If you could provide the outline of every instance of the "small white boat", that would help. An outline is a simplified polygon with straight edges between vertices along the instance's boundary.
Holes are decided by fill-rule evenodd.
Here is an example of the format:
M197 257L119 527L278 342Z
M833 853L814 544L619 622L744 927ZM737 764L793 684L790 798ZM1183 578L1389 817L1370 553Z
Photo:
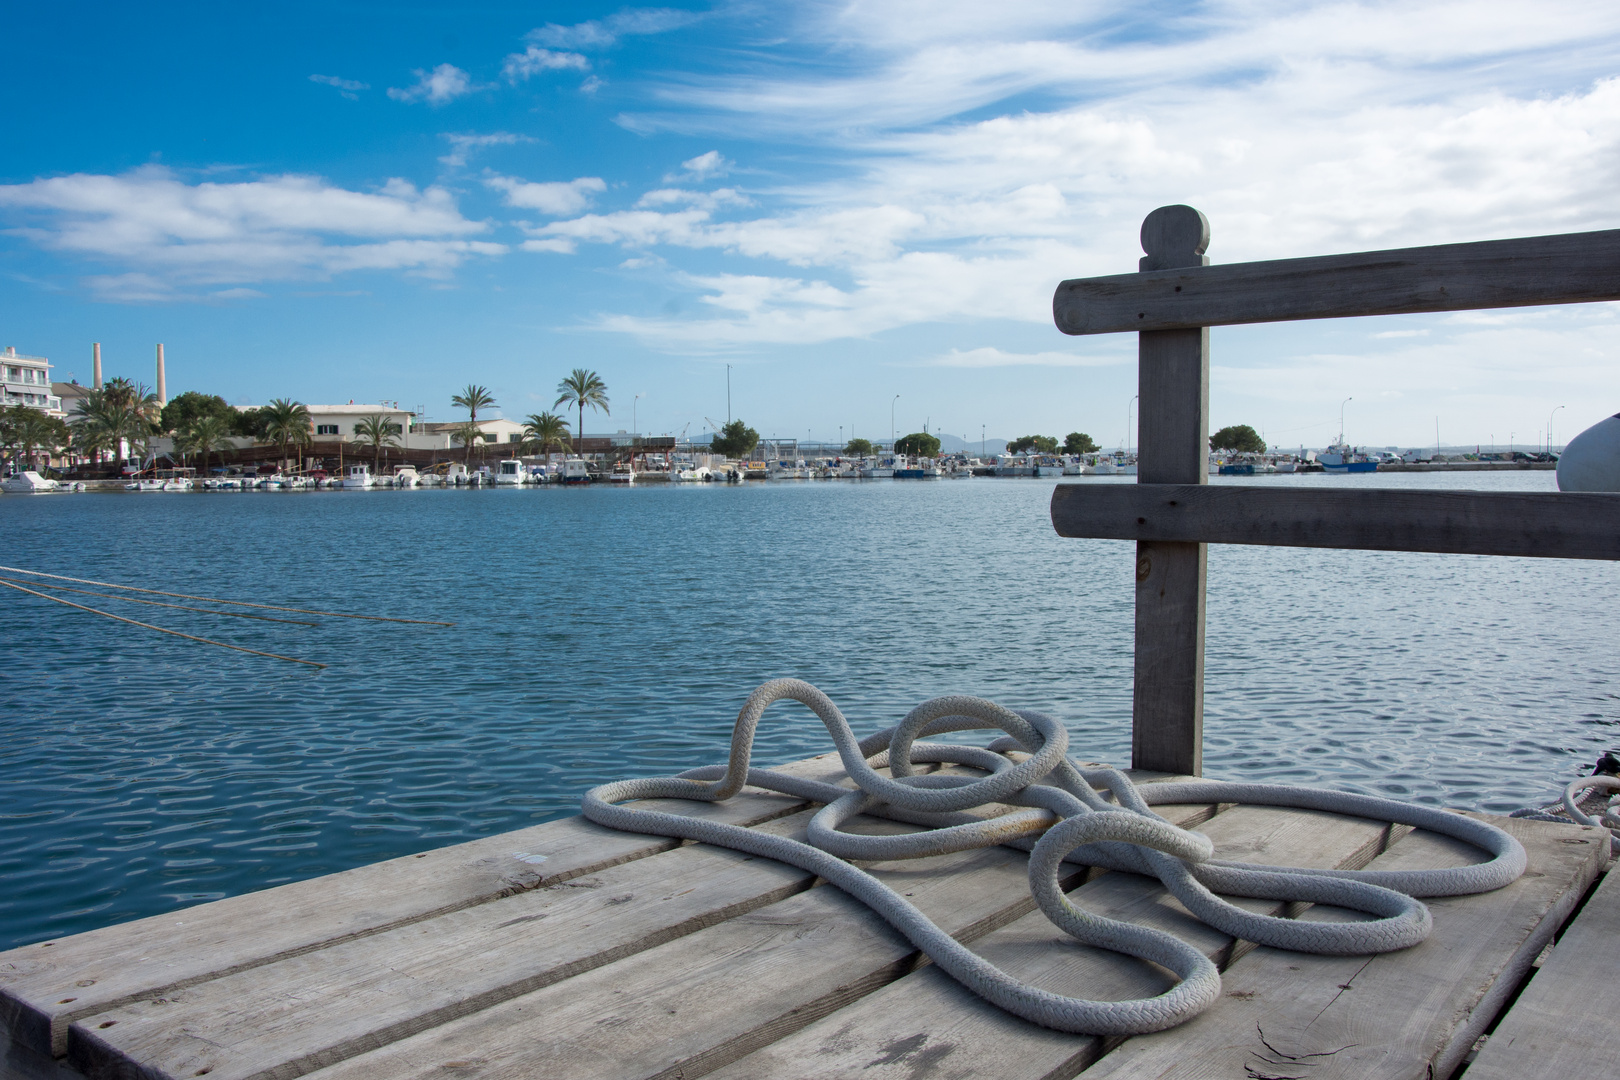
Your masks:
M189 491L193 489L193 484L191 480L183 478L170 478L162 481L161 490L166 492L173 491Z
M615 464L609 473L607 478L610 483L629 484L634 482L635 474L631 465L625 462L620 462Z
M0 491L11 493L41 493L58 491L61 486L57 481L44 477L34 470L24 470L0 481Z
M506 459L498 462L494 476L495 484L504 486L509 485L522 485L526 479L523 463L517 459Z
M132 482L125 485L125 490L144 492L160 492L164 490L165 481L153 478L149 478Z
M369 489L375 484L369 465L350 465L347 474L342 483L344 489Z
M457 462L450 464L445 475L444 483L451 485L465 485L473 482L471 475L465 464Z
M393 476L394 486L401 488L413 488L418 486L421 480L414 466L407 464L396 467Z
M563 484L588 484L591 478L586 462L581 458L568 458L563 462L561 475Z

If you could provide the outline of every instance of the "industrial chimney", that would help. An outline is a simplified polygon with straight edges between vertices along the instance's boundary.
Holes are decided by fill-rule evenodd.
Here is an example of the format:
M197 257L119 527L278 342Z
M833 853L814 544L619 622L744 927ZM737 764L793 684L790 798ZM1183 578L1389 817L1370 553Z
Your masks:
M156 347L156 393L159 405L167 404L164 356L164 345L160 343Z
M98 390L102 388L102 375L101 346L99 342L93 344L93 388Z

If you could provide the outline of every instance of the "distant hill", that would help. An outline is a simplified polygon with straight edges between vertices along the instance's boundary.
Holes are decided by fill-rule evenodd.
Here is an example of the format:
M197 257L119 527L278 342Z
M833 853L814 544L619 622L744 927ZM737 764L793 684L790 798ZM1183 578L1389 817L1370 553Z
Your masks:
M939 434L942 453L965 453L971 456L997 455L1004 452L1007 443L1006 439L988 438L984 440L970 440L964 441L961 437L947 434Z

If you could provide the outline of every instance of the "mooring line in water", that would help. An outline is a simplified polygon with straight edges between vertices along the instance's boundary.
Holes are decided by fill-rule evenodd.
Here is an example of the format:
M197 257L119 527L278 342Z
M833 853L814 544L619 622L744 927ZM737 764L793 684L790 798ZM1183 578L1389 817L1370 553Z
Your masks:
M299 620L291 620L252 614L227 612L211 609L146 600L135 597L131 597L36 582L26 582L0 577L0 582L10 581L15 584L27 584L35 587L68 592L154 606L206 613L216 615L311 627L317 627L318 623Z
M0 579L0 586L12 589L67 606L148 629L245 653L324 669L327 665L321 663L260 651L179 632L103 611L43 593Z
M362 615L253 603L162 591L59 575L0 565L0 571L25 574L59 580L181 599L198 600L213 603L249 607L259 609L370 621L385 621L410 624L441 626L456 626L454 622Z

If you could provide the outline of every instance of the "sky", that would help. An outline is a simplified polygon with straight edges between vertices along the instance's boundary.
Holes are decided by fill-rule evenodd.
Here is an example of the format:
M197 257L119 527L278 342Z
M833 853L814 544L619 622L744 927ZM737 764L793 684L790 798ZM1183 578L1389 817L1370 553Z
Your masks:
M1158 205L1190 203L1210 218L1215 263L1620 227L1620 5L1611 0L1323 2L746 3L634 8L595 4L272 4L13 4L0 17L7 53L0 128L0 343L53 360L57 378L90 381L91 342L103 343L105 372L153 383L154 343L165 343L168 390L218 393L233 403L391 401L451 420L450 395L475 382L514 420L552 407L559 379L583 366L607 381L612 411L585 428L696 436L733 416L768 436L834 440L927 430L968 439L1084 431L1109 447L1126 441L1137 374L1131 335L1069 338L1053 327L1050 298L1061 279L1134 271L1141 218ZM1551 426L1557 443L1620 409L1620 310L1601 304L1213 329L1211 427L1249 423L1275 445L1323 446L1340 433L1363 445L1538 444Z

